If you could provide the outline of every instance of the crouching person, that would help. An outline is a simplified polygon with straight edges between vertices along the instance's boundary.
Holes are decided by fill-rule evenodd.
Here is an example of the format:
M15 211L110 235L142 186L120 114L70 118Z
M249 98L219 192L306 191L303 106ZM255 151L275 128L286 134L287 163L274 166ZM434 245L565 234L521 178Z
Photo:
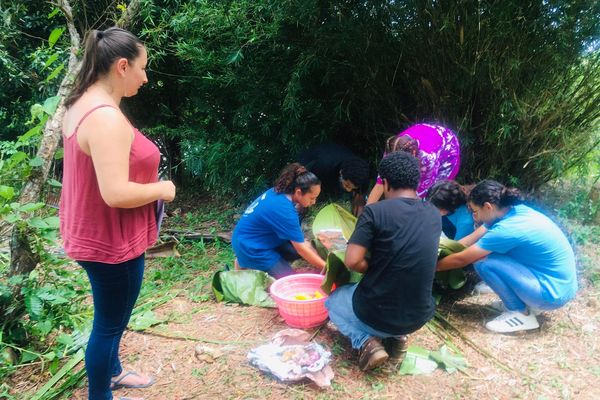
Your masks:
M325 304L329 312L329 316L340 332L349 338L353 348L359 350L359 368L364 371L380 366L388 360L397 365L403 358L407 345L406 335L417 330L433 317L435 307L432 291L441 227L439 212L435 207L419 198L416 192L420 178L418 160L404 151L387 155L379 164L379 172L383 182L385 200L367 206L359 218L354 232L349 241L344 262L348 268L365 274L358 284L341 286L330 295ZM365 258L370 252L370 259Z

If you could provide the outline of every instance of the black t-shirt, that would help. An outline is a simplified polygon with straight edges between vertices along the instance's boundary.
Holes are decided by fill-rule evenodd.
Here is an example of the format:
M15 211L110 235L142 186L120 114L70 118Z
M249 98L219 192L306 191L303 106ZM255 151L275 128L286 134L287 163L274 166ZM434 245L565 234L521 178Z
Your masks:
M432 288L436 265L441 228L441 219L438 210L428 202L418 199L396 198L378 202L367 206L359 218L354 232L348 243L360 245L370 250L371 256L368 268L358 285L353 297L353 310L361 321L378 330L395 335L407 334L417 330L433 317L435 305L432 295Z
M321 180L322 184L322 190L326 195L339 196L344 192L340 182L340 172L342 164L345 160L356 158L353 152L344 146L336 144L319 144L311 147L305 150L298 155L298 161Z

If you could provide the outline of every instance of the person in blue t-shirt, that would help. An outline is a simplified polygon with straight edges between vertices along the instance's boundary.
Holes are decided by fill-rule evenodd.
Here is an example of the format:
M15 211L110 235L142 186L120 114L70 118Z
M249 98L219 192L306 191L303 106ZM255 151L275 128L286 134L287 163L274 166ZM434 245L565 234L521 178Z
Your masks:
M494 306L505 310L501 315L486 324L486 328L495 332L503 333L534 329L540 327L535 315L542 311L557 309L573 299L578 288L574 252L566 236L552 220L543 214L523 204L518 189L507 188L494 180L484 180L473 189L469 196L469 204L475 220L483 222L484 226L479 228L467 238L473 244L461 252L447 256L438 262L437 271L460 268L473 262L478 275L500 296L502 303Z
M438 182L428 190L428 199L432 204L438 208L442 217L442 229L444 234L449 238L457 241L473 233L475 223L472 215L467 206L467 196L465 188L453 180L444 180Z
M314 266L322 270L326 263L317 253L310 243L306 241L302 232L296 206L300 206L306 208L314 205L321 190L320 181L316 176L297 162L286 166L276 181L274 187L265 192L249 205L235 227L232 237L232 244L236 257L236 268L255 269L265 271L277 279L294 273L289 262L301 257Z

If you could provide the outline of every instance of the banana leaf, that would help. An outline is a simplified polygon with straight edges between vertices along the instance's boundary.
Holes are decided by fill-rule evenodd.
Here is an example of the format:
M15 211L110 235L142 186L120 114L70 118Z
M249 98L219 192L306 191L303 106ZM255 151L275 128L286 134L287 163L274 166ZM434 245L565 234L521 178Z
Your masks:
M348 269L347 268L342 260L344 256L344 252L332 252L327 257L326 273L325 278L320 288L327 294L331 293L333 285L340 286L349 283L356 283L362 278L362 274Z
M412 345L408 347L406 355L400 367L399 374L404 375L415 375L432 373L438 366L437 362L430 359L430 351L418 346Z
M269 286L274 282L274 278L262 271L254 270L217 271L213 276L212 283L212 289L217 301L223 301L272 308L276 307L274 300L270 297L268 290Z
M348 240L352 234L356 226L357 218L338 204L332 203L321 209L313 221L312 230L314 237L317 238L319 231L331 229L341 229L344 237Z
M446 271L436 272L435 279L440 286L444 288L449 287L455 290L462 288L465 284L467 279L463 268ZM449 239L443 235L440 240L438 251L438 260L439 260L451 254L457 253L465 249L466 247L457 241Z
M464 371L468 366L468 365L463 355L458 354L454 354L445 344L437 351L432 351L430 354L430 358L437 362L439 366L445 369L447 373L452 373L458 370Z
M343 248L333 247L329 243L329 249L321 242L320 235L323 231L328 231L332 232L339 231L343 236L344 241L347 241L351 236L356 226L357 218L338 204L333 203L326 206L319 211L313 222L312 229L315 239L313 242L319 254L326 259L326 275L321 288L327 294L331 293L333 285L339 286L349 283L356 283L362 278L362 274L347 269L344 263L345 251L345 242Z

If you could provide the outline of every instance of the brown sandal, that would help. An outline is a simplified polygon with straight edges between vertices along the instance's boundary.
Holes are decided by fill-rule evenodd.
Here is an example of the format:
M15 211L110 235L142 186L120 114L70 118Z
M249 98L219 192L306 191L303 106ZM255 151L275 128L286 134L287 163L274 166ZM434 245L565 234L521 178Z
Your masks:
M363 371L365 371L376 368L380 366L386 362L389 356L381 342L379 338L371 337L364 343L360 350L359 355L359 368Z

